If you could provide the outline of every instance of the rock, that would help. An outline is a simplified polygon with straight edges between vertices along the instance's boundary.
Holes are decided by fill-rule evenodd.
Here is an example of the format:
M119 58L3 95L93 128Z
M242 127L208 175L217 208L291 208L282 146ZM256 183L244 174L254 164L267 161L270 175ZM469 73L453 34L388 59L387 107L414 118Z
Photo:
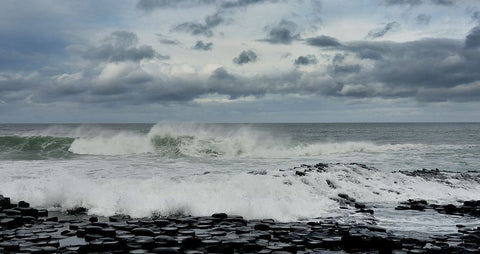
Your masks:
M17 206L19 207L26 208L30 207L30 204L24 201L19 201L18 205Z
M300 176L304 176L307 174L305 172L297 171L296 170L295 175Z
M46 221L54 222L58 222L58 217L49 217L51 218L47 218Z
M153 253L168 254L178 254L180 253L178 249L174 248L166 247L158 247L152 250Z
M67 214L72 215L86 215L88 211L89 210L83 207L78 207L71 209L67 210Z
M139 236L154 236L155 234L151 229L145 228L134 228L132 231L133 234Z
M270 226L266 224L256 224L254 227L255 230L268 231L270 228Z
M225 213L215 213L211 215L211 217L219 219L224 219L228 218L228 215Z
M5 209L11 208L10 207L11 203L10 202L10 198L8 197L0 196L0 208Z
M457 211L457 207L456 206L452 204L448 204L448 205L443 206L443 208L446 214L452 214L456 212Z

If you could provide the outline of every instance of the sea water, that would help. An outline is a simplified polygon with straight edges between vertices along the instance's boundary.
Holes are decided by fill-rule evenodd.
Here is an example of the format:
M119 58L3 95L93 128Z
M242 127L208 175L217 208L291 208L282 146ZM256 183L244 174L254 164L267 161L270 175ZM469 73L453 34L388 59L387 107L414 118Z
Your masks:
M362 123L316 124L310 123L230 124L173 123L163 122L155 124L0 124L0 193L17 201L26 200L34 206L65 211L76 207L86 207L90 214L103 216L126 214L133 217L166 216L174 214L201 216L219 212L241 215L248 219L271 218L282 221L310 220L334 216L344 220L356 219L357 214L343 210L337 200L338 194L344 194L375 208L377 224L398 230L451 231L457 223L477 223L474 219L450 217L431 213L413 214L396 212L393 208L400 202L409 199L423 199L435 203L455 203L463 200L480 199L480 180L475 177L457 177L471 174L480 169L480 123ZM437 169L448 174L442 179L428 179L400 172L424 169ZM311 172L304 176L296 176L294 168L304 164L311 165L328 162L328 169L323 172Z

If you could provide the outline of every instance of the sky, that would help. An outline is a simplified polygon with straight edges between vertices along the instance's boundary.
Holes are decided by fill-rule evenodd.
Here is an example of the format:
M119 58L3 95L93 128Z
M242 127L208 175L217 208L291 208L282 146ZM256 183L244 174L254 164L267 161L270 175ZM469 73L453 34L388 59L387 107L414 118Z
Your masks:
M89 0L75 1L53 0L0 0L0 123L80 123L185 121L208 122L480 122L480 0L161 0Z

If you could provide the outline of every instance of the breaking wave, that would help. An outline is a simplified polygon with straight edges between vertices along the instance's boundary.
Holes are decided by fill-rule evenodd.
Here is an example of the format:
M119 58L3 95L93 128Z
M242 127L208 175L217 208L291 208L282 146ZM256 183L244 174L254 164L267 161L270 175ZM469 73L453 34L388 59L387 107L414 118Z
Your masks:
M331 142L307 141L303 142L293 141L288 137L276 137L272 133L247 126L230 126L195 124L169 124L164 123L153 126L147 133L128 131L113 131L100 128L81 131L78 129L72 130L70 135L61 134L64 136L47 135L15 136L0 136L0 159L42 159L69 158L75 155L121 156L143 154L162 157L175 158L187 157L200 158L222 157L227 158L275 158L312 157L333 154L363 153L376 154L387 152L418 151L425 151L432 148L427 145L421 144L377 144L373 142L359 141ZM434 147L439 148L441 144Z
M71 154L68 150L74 139L67 137L37 136L29 136L25 137L19 136L0 136L0 159L36 159L59 158L65 158L71 155Z
M0 187L0 192L17 200L25 199L31 201L32 205L54 209L68 210L77 207L86 207L91 214L108 216L116 214L126 214L136 217L145 217L155 215L184 214L198 216L210 215L215 212L224 212L242 215L248 218L272 218L282 221L288 221L338 215L343 211L339 207L343 205L339 197L347 196L359 202L378 204L393 204L410 199L420 198L441 203L461 200L480 199L480 191L479 172L462 173L435 171L419 171L413 175L400 172L387 172L356 163L331 163L318 166L303 166L290 169L244 172L233 174L205 174L185 176L180 178L171 178L163 176L157 176L146 179L133 177L105 178L94 179L63 170L53 171L49 174L30 178L10 179L7 175Z
M359 152L375 153L389 150L410 149L418 145L412 144L380 145L369 142L321 142L305 143L293 142L287 137L275 137L268 133L246 126L231 128L198 124L157 124L147 134L125 133L119 133L107 136L99 136L88 138L78 138L74 140L69 150L76 154L107 155L151 154L172 157L225 157L232 158L236 157L245 158L285 158L295 156L300 157L317 156L327 154Z

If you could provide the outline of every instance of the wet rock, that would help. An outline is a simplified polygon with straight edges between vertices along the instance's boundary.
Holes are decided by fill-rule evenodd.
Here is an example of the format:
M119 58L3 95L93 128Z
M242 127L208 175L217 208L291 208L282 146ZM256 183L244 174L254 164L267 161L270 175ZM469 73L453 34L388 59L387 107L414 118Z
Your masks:
M301 171L297 171L296 170L295 175L300 176L305 176L306 174L306 173Z
M18 205L17 206L22 208L26 208L30 207L30 204L24 201L19 201Z
M151 229L145 228L134 228L132 231L133 234L139 236L154 236L155 234Z
M152 250L153 253L168 254L176 254L180 253L178 249L177 248L163 247L158 247Z
M254 227L255 230L266 231L268 231L270 228L270 226L266 224L256 224Z
M342 199L346 201L347 203L351 203L353 204L357 201L355 199L344 193L339 193L337 196Z
M88 209L83 207L78 207L71 209L67 210L67 214L72 215L86 215L88 211Z
M211 217L219 219L224 219L228 218L228 215L225 213L215 213L211 215Z

